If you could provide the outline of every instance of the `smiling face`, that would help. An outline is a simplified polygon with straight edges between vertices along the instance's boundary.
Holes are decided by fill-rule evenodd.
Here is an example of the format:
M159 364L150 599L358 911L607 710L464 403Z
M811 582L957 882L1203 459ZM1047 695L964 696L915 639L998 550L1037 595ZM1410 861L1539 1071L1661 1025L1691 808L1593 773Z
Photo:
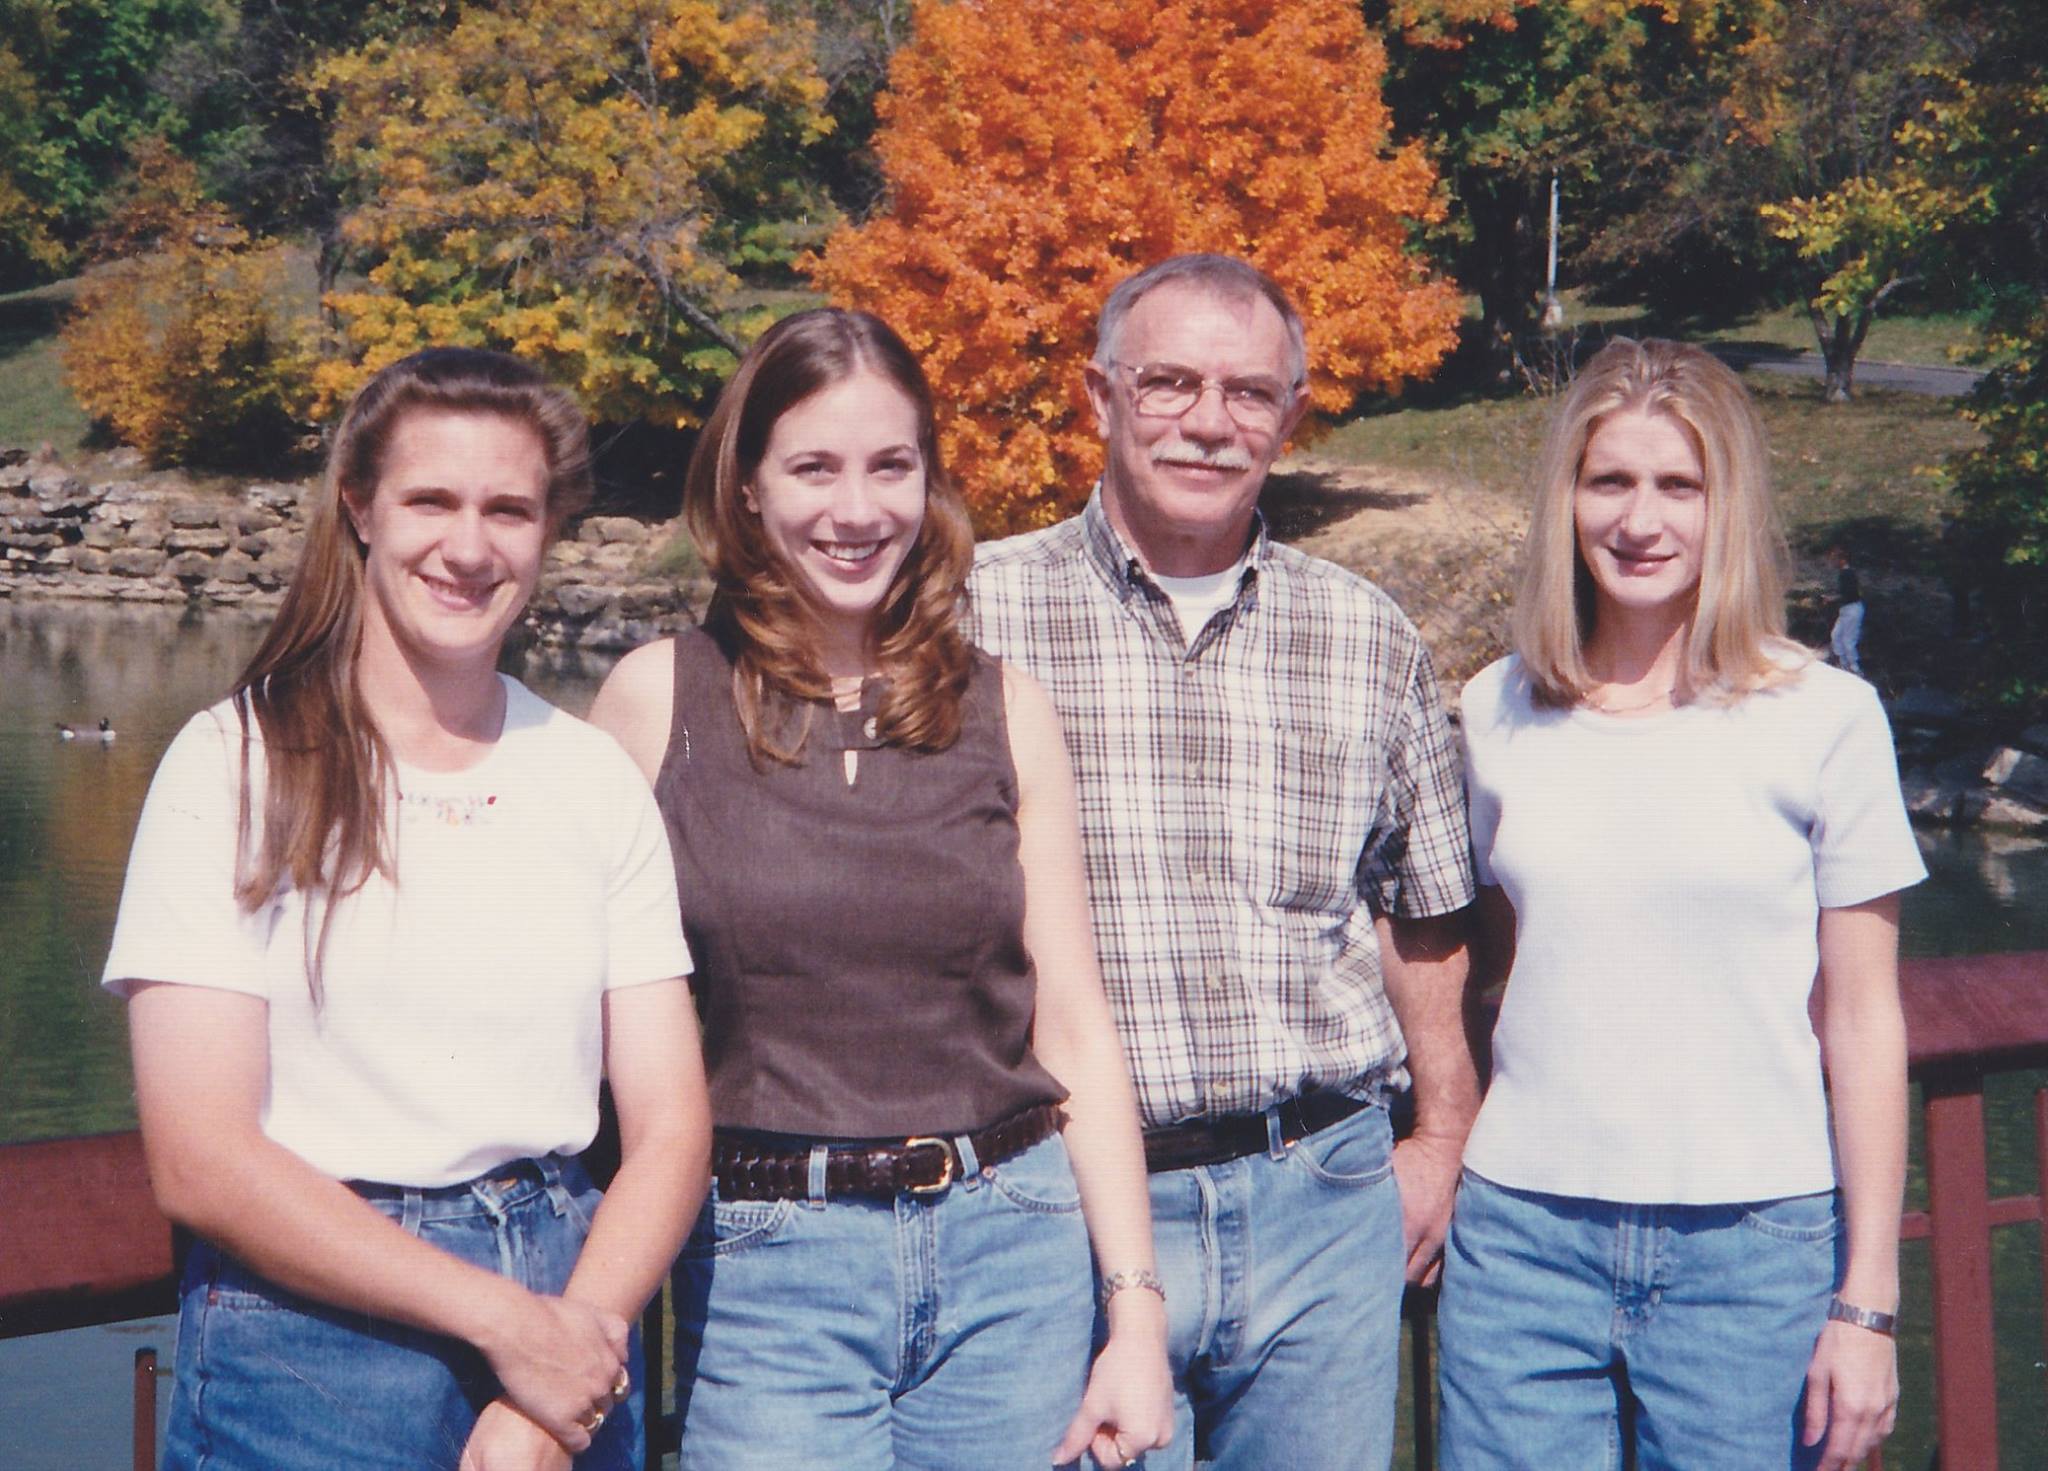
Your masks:
M1707 491L1701 452L1691 431L1672 415L1630 408L1600 419L1587 441L1572 497L1578 555L1591 575L1596 601L1596 622L1652 616L1675 624L1692 613L1704 564L1707 523Z
M887 377L862 368L794 404L775 421L747 490L749 507L758 513L767 541L791 568L825 628L829 646L822 651L827 674L864 674L875 615L918 537L926 507L926 469L920 447L920 416L914 400Z
M368 500L347 499L346 511L365 550L364 643L385 643L415 665L467 672L494 666L506 633L534 591L550 529L546 499L550 473L541 439L526 423L497 415L418 410L406 413L389 436Z
M1088 365L1086 380L1099 431L1108 448L1102 491L1111 523L1151 571L1170 576L1201 575L1226 569L1244 552L1259 491L1304 406L1291 381L1289 340L1285 323L1273 305L1259 296L1234 297L1191 284L1167 283L1147 293L1132 306L1110 346L1117 366ZM1179 369L1189 378L1206 380L1189 406L1174 415L1139 413L1136 385L1147 371ZM1268 427L1241 423L1225 403L1226 384L1274 384L1284 396L1280 417Z

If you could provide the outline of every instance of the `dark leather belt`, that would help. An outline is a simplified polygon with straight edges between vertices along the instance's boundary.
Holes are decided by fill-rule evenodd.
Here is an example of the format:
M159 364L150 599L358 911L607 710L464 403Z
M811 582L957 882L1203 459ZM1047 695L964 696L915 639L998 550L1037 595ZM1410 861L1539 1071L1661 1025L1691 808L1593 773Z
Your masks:
M1269 1142L1266 1114L1262 1112L1183 1122L1144 1131L1143 1142L1148 1172L1154 1173L1222 1163L1267 1151ZM1311 1091L1277 1105L1282 1143L1290 1144L1357 1113L1368 1106L1366 1102L1335 1091Z
M886 1144L829 1144L825 1172L825 1195L891 1198L900 1193L935 1194L948 1188L962 1173L961 1159L950 1137L923 1136ZM801 1200L810 1197L810 1149L780 1145L738 1132L715 1131L712 1149L712 1168L720 1198L730 1200ZM996 1164L1042 1141L1062 1127L1066 1118L1058 1104L1037 1105L968 1136L979 1165Z

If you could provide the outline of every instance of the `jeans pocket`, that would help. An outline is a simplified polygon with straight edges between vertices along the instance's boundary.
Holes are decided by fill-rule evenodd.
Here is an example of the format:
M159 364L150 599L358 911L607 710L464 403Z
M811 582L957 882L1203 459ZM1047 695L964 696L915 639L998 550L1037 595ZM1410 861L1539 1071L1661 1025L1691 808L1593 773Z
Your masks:
M1027 1211L1066 1214L1080 1210L1079 1192L1063 1140L1056 1135L992 1167L993 1186L1006 1200Z
M1388 1179L1392 1173L1391 1132L1384 1110L1375 1106L1298 1141L1289 1152L1314 1178L1328 1185L1351 1189L1370 1187Z
M680 1253L682 1259L704 1259L724 1256L767 1243L787 1225L795 1208L795 1202L784 1200L724 1200L715 1198L707 1202Z
M236 1312L271 1312L313 1310L315 1305L263 1277L233 1257L203 1242L194 1245L192 1262L187 1267L185 1294L189 1298L196 1289L207 1309L224 1309Z
M1741 1224L1775 1239L1798 1243L1823 1243L1833 1241L1840 1231L1840 1219L1833 1191L1749 1203L1739 1207Z

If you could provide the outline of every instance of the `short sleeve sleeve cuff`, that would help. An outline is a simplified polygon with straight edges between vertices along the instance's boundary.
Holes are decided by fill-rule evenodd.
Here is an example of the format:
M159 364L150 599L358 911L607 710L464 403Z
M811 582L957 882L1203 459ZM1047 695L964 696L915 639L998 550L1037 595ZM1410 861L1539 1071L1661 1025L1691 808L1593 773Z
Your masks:
M136 831L102 986L124 998L143 982L194 984L267 998L266 951L271 905L246 913L236 901L240 728L230 708L221 706L194 716L171 743L156 771Z
M665 828L654 798L639 773L620 755L613 807L618 838L606 912L608 930L605 989L617 989L689 975L693 967L682 929L674 866Z
M1823 761L1813 842L1817 899L1822 907L1837 908L1862 903L1919 883L1927 876L1903 804L1889 723L1873 689L1856 680L1847 721Z

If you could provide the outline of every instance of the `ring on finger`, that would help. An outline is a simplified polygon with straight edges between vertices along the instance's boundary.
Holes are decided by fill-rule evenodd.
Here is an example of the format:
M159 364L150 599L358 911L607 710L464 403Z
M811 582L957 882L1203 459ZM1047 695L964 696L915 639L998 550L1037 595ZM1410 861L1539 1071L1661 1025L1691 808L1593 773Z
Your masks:
M626 1369L621 1368L611 1388L611 1394L615 1402L622 1400L628 1395L631 1389L631 1381L629 1373Z
M593 1406L584 1418L577 1422L578 1427L587 1433L594 1434L599 1430L606 1421L607 1415L603 1409Z

